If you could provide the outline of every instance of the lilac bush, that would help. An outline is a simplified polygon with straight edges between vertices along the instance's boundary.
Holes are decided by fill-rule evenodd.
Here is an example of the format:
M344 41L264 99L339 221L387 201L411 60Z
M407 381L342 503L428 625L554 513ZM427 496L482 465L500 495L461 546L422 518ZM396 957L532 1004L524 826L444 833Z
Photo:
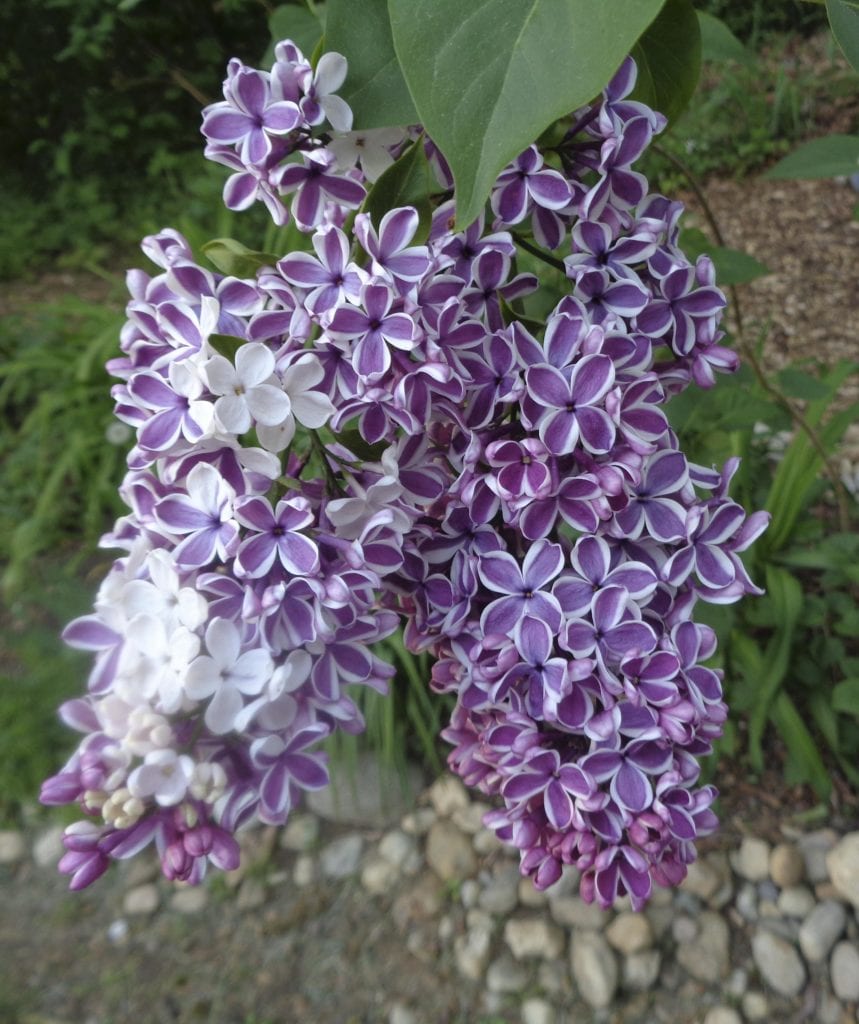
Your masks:
M394 671L372 648L403 624L406 645L435 659L429 687L456 699L446 738L452 770L495 802L485 823L520 852L522 872L544 889L570 864L580 870L582 896L608 907L623 893L639 909L656 885L678 884L695 855L695 839L714 830L714 787L699 785L700 765L727 717L719 673L703 664L716 649L713 631L692 618L697 601L728 603L756 590L738 556L766 527L765 513L746 514L727 494L736 459L719 471L687 461L662 409L670 396L737 366L717 327L725 301L706 256L691 265L678 245L679 204L653 194L633 166L665 119L629 97L636 70L629 58L594 104L573 113L553 145L532 145L499 174L485 214L459 231L447 163L419 126L353 133L351 111L338 95L347 62L329 52L314 67L288 40L267 72L230 62L222 100L203 111L207 156L231 169L223 200L233 210L262 201L278 225L292 220L311 244L277 258L246 253L256 271L214 273L197 264L185 239L170 229L143 241L157 272L133 271L120 357L111 362L117 417L137 432L121 494L129 510L102 542L122 552L97 593L94 612L67 627L65 641L95 654L87 695L63 705L62 718L84 736L67 766L42 786L43 803L77 803L84 817L67 829L60 868L77 888L154 842L167 878L199 882L209 863L226 870L239 864L236 832L254 820L281 825L304 792L328 784L324 738L364 728L354 686L386 691ZM376 189L413 158L434 171L432 210L408 204L374 214ZM539 279L518 267L524 256L563 269L567 289L541 322L525 314Z

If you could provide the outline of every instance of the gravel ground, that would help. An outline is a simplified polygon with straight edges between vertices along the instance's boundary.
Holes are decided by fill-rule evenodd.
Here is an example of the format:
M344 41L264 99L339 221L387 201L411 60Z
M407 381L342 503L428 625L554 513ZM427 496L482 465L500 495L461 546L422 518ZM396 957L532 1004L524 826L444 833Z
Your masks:
M546 895L518 875L516 858L480 825L486 806L473 800L455 777L443 776L413 801L380 802L365 781L359 814L347 789L336 806L325 800L294 816L286 830L256 829L243 834L244 862L238 870L193 889L161 880L152 857L125 864L83 894L67 895L54 871L60 837L59 826L0 832L0 1019L6 1024L195 1024L555 1024L742 1024L746 1021L845 1023L859 1021L859 833L826 827L804 832L785 820L774 833L733 833L737 815L729 813L726 832L702 845L701 857L678 892L658 891L644 913L633 913L625 902L607 912L579 900L574 870Z
M857 260L859 249L859 221L853 213L859 202L859 194L843 180L801 181L760 180L743 182L714 180L706 186L706 196L728 246L744 250L769 267L772 273L738 288L746 334L753 341L763 336L762 359L765 367L773 371L797 362L830 366L843 359L859 363L859 310ZM859 461L859 422L849 429L845 442L845 453L852 463ZM840 397L842 402L859 400L859 374L845 383ZM706 230L706 224L694 197L685 197L692 222Z

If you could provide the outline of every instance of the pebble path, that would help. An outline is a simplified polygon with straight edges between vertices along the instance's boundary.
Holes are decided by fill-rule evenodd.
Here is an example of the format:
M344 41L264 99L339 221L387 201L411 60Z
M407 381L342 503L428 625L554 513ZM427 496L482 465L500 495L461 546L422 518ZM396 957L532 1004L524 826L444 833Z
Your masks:
M487 806L473 799L458 780L445 774L394 816L347 801L341 809L322 797L310 809L294 814L285 830L254 829L243 835L244 865L225 879L237 913L251 913L266 905L278 886L360 887L387 916L422 972L444 962L480 1011L474 1021L561 1024L589 1021L617 1024L787 1022L853 1024L859 1020L859 833L840 834L829 828L787 833L777 845L748 835L735 849L704 853L678 891L657 890L646 910L634 914L625 902L607 912L578 898L576 871L569 871L549 893L539 893L518 873L516 859L480 823ZM210 903L212 886L176 887L153 875L151 863L133 863L126 872L107 939L120 944L131 930L159 915L199 915ZM0 874L13 872L26 863L45 873L55 870L61 830L54 826L31 835L13 830L0 831ZM380 1024L438 1024L419 1007L381 994L377 1019ZM51 1017L51 1024L77 1024Z

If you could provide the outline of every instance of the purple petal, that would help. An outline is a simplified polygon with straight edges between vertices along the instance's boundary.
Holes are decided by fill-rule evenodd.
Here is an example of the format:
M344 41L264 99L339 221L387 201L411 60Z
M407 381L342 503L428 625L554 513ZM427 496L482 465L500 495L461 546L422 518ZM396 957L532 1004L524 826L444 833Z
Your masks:
M317 571L319 567L319 561L317 548L314 542L301 534L291 533L286 533L278 539L277 544L281 562L288 571L296 575L309 575Z
M530 615L526 615L519 626L516 642L518 649L527 662L533 665L543 663L549 659L552 647L552 636L549 627L545 622Z
M271 567L277 554L277 546L273 537L269 533L252 537L241 544L238 554L238 561L243 571L253 579L265 575Z
M640 653L646 653L654 649L657 641L653 630L645 623L636 621L624 622L605 632L605 644L615 655L622 655L632 651Z
M593 601L593 620L596 627L600 632L604 632L614 627L619 623L628 603L628 592L621 586L607 586L598 592Z
M379 251L377 257L381 263L385 263L387 257L399 252L406 247L413 237L418 227L419 219L417 211L412 207L404 207L389 211L382 219L379 229Z
M253 126L253 120L246 114L225 107L221 109L213 109L208 113L204 115L202 129L203 135L215 142L229 144L238 143Z
M517 176L507 183L500 192L493 196L493 208L504 223L513 225L520 222L526 216L528 204L528 190L525 179Z
M616 435L615 427L610 417L606 411L600 408L585 407L578 410L577 418L581 440L584 447L594 454L602 454L608 452L614 444Z
M547 406L559 409L565 409L571 403L571 388L561 372L553 366L544 365L530 367L526 374L526 382L530 394L541 403Z
M481 579L491 590L503 594L512 594L523 590L523 579L519 565L509 553L499 551L486 553L480 557L478 569Z
M565 559L563 548L558 544L549 543L544 541L538 543L531 547L524 559L522 570L522 575L529 590L539 590L559 573L563 567Z
M573 806L569 795L557 779L553 779L546 788L544 794L544 807L547 817L554 828L560 831L568 828L572 820L573 812Z
M271 95L268 83L261 72L248 68L242 68L232 80L231 87L237 100L255 119L262 120L265 105Z
M328 770L313 756L305 754L291 754L286 759L290 773L299 786L306 790L320 790L329 784Z
M288 282L308 288L328 283L331 279L331 272L326 268L321 266L318 261L308 253L296 252L280 260L277 265L279 271Z
M530 193L539 205L550 209L559 210L567 206L571 198L571 192L569 184L559 172L551 170L544 170L529 176L527 182Z
M351 337L355 337L367 331L369 327L369 319L363 311L351 306L344 306L338 308L335 312L328 328L329 333Z
M182 533L207 529L212 526L211 515L191 505L189 500L180 495L164 497L155 507L156 518L171 531Z
M484 634L489 635L509 636L525 613L528 602L523 598L511 596L499 598L491 603L484 611L481 618L481 624Z
M575 406L591 405L603 398L614 383L614 365L611 359L599 354L586 356L577 364L573 371L570 384L570 388Z
M572 563L582 576L593 583L601 583L608 574L610 567L610 552L607 544L601 538L593 537L584 537L576 543L571 559Z
M696 570L701 582L708 586L716 589L727 586L735 581L736 575L733 561L727 553L709 544L698 544L696 548Z
M670 450L657 455L651 460L646 473L646 492L648 496L669 494L679 489L688 480L688 466L685 456L680 452Z
M613 798L622 806L635 813L642 811L652 804L653 793L649 780L638 768L624 761L611 783L610 790Z
M653 538L664 543L670 543L679 540L685 536L687 511L677 502L663 498L647 503L644 507L644 516L648 531Z
M563 455L571 453L575 448L581 435L579 419L576 414L560 409L541 421L539 435L549 452L554 455Z
M630 317L641 312L645 307L649 299L647 292L643 288L631 283L618 283L612 285L603 293L602 298L603 305L611 311L623 316Z

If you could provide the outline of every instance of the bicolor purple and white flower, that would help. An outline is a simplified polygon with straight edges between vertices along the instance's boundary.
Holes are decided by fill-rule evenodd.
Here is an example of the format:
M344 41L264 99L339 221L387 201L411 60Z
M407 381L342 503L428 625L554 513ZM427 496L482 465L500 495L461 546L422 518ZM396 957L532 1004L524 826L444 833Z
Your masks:
M240 862L235 832L254 819L282 825L303 794L329 781L321 742L338 729L356 733L365 726L353 686L386 692L394 670L372 650L403 622L406 646L434 658L429 688L453 696L449 765L495 804L485 823L519 851L521 871L544 889L575 865L583 896L608 906L625 894L639 910L656 886L682 881L697 839L714 829L713 787L699 785L699 762L712 748L727 715L719 672L703 664L715 651L715 634L692 619L696 601L727 603L757 591L740 557L768 522L765 512L748 516L727 494L736 459L719 472L688 463L663 411L669 396L737 366L717 327L724 302L706 257L691 263L679 248L679 205L652 193L634 164L665 120L630 97L636 68L628 59L595 103L575 113L551 158L535 143L499 172L485 214L457 232L450 167L419 126L366 132L337 95L348 69L342 56L325 53L314 67L291 41L283 41L268 72L230 62L222 101L204 111L206 155L229 168L224 200L232 210L263 201L279 225L291 214L308 241L290 252L259 256L261 267L241 279L199 267L185 238L168 228L143 243L156 270L129 273L130 304L113 372L116 415L136 437L121 494L129 509L102 542L121 550L88 615L70 624L64 638L95 656L86 696L63 704L62 719L81 734L79 748L42 790L46 804L78 803L83 820L66 829L61 867L75 889L91 884L109 865L155 844L166 877L199 883L210 864L228 871ZM350 216L396 156L426 156L438 178L427 238L415 206ZM569 290L540 321L523 318L520 303L539 283L514 267L521 242L528 251L558 250Z

